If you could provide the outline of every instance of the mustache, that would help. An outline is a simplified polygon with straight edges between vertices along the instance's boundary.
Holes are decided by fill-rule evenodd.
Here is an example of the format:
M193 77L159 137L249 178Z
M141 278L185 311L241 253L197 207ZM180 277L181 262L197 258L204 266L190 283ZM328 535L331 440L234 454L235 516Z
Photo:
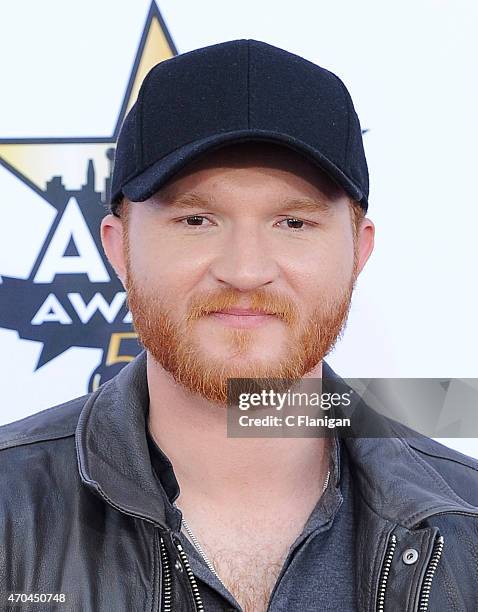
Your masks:
M213 312L238 307L248 308L252 310L260 311L277 316L290 324L295 323L299 317L299 313L297 307L288 299L277 292L267 291L269 292L259 291L252 292L246 295L234 289L226 289L219 291L207 291L193 297L189 305L188 312L188 320L192 321L196 320ZM243 302L247 302L246 306Z

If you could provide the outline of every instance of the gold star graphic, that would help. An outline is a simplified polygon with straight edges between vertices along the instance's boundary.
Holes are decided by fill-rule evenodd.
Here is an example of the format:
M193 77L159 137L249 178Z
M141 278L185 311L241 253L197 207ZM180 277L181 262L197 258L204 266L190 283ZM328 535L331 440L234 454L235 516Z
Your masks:
M125 292L109 263L104 257L99 240L99 227L107 202L114 148L124 118L136 100L143 79L155 64L175 56L177 52L157 6L153 0L150 6L119 115L112 136L87 137L0 139L0 163L50 205L52 222L27 278L8 275L0 276L0 290L5 306L0 313L0 328L16 330L20 338L44 343L36 369L71 347L103 348L103 362L92 378L90 386L94 388L103 380L114 375L119 367L132 359L139 349L127 309ZM90 259L82 255L81 249L90 251ZM66 188L64 183L75 183L75 188ZM78 176L87 180L79 186ZM93 267L81 267L88 260ZM50 264L56 261L56 268Z

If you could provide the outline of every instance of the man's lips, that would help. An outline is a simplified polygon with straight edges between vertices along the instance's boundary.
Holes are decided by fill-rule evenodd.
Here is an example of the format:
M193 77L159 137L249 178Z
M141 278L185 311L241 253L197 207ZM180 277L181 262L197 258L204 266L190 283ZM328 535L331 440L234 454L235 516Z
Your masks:
M214 319L229 327L250 328L255 328L272 321L276 319L275 315L256 310L256 311L249 309L233 308L220 311L211 312L210 316Z
M232 308L234 309L229 309L217 311L214 311L213 314L216 313L233 315L242 316L262 316L270 314L262 311L248 309Z

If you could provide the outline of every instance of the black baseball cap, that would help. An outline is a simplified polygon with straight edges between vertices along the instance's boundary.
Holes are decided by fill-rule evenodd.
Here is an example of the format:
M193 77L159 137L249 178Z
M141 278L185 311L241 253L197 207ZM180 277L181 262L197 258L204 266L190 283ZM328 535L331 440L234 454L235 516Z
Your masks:
M301 154L317 165L367 211L369 190L368 171L363 145L361 127L349 93L342 81L331 72L299 56L261 41L241 39L208 46L175 56L156 65L149 72L142 83L137 100L124 120L117 143L111 187L110 209L114 214L119 201L125 196L132 202L145 201L185 166L205 153L236 142L259 141L281 144Z

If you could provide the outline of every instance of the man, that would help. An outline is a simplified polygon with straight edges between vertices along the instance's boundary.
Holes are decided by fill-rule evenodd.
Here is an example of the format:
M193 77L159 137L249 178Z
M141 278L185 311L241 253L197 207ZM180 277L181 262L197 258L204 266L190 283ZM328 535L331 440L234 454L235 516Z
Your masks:
M91 394L1 428L2 544L0 587L3 593L56 593L72 610L243 610L249 612L315 610L378 611L477 610L478 463L421 435L409 439L406 429L394 424L396 436L360 439L335 436L227 437L226 421L229 379L339 379L324 360L344 329L355 282L373 249L374 225L367 217L368 177L359 121L345 86L335 75L297 56L258 41L238 40L200 49L158 64L145 79L137 101L124 123L118 143L112 184L111 213L101 223L104 249L127 290L134 325L145 350L116 377Z

